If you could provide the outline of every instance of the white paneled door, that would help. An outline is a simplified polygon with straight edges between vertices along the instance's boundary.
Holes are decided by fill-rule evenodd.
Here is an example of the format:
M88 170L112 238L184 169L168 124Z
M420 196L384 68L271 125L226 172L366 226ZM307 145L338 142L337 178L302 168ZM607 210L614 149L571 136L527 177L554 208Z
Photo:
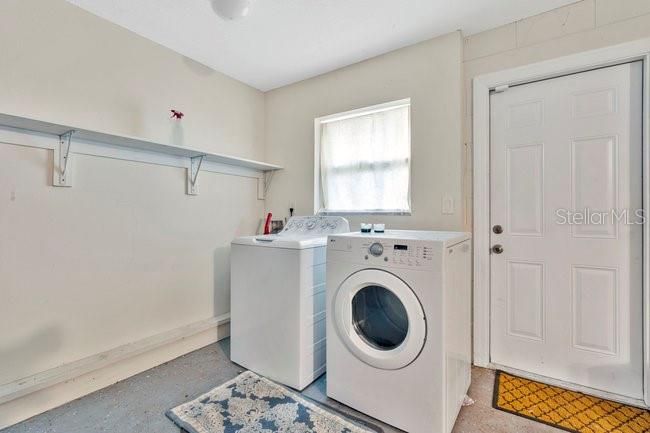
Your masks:
M490 358L492 363L559 380L638 399L643 399L642 376L642 227L636 211L642 208L642 66L637 62L512 87L491 95L491 292Z

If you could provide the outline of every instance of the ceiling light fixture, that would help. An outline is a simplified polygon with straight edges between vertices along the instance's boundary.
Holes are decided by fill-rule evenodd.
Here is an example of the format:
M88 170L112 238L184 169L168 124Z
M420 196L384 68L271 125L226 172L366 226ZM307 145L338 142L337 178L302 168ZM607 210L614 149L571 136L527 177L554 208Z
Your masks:
M210 0L213 8L217 15L226 20L237 20L246 17L249 13L252 0Z

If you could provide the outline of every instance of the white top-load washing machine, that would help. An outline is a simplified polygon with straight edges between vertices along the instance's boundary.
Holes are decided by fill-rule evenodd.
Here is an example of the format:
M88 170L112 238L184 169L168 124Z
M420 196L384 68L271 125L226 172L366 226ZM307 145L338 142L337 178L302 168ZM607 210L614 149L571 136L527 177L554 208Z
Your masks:
M470 298L471 258L470 235L458 232L396 231L381 233L354 233L329 236L327 257L327 396L410 433L450 433L470 383L470 323Z
M326 296L325 273L327 234L349 232L349 224L344 218L329 216L291 217L280 234L240 237L231 243L231 357L232 361L271 379L297 389L302 390L325 371L325 300Z

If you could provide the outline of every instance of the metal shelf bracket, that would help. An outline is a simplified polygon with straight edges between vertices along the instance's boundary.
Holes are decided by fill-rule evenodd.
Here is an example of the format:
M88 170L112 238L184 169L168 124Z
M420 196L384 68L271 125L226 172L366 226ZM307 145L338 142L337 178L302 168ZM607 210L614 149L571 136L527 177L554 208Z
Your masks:
M205 154L200 156L192 157L190 159L190 166L187 171L187 195L198 195L198 187L197 183L198 177Z
M271 184L274 175L274 171L268 171L261 174L257 179L258 184L257 185L257 196L258 200L265 200Z
M77 131L73 130L70 130L59 136L59 140L58 144L54 149L53 186L68 187L72 186L71 177L70 163L71 153L70 155L72 135Z

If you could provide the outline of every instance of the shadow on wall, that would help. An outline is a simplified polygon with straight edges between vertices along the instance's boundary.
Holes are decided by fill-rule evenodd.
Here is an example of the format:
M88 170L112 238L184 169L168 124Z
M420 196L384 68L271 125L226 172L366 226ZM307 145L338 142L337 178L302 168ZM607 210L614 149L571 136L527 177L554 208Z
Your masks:
M40 329L9 344L0 345L0 384L6 383L21 379L30 376L43 370L43 366L29 361L47 359L62 346L63 339L61 329L53 326Z
M215 317L216 316L230 312L230 245L222 247L219 247L214 250L213 257L213 264L214 268L213 272L214 284L214 294L213 298L214 302L213 309Z

